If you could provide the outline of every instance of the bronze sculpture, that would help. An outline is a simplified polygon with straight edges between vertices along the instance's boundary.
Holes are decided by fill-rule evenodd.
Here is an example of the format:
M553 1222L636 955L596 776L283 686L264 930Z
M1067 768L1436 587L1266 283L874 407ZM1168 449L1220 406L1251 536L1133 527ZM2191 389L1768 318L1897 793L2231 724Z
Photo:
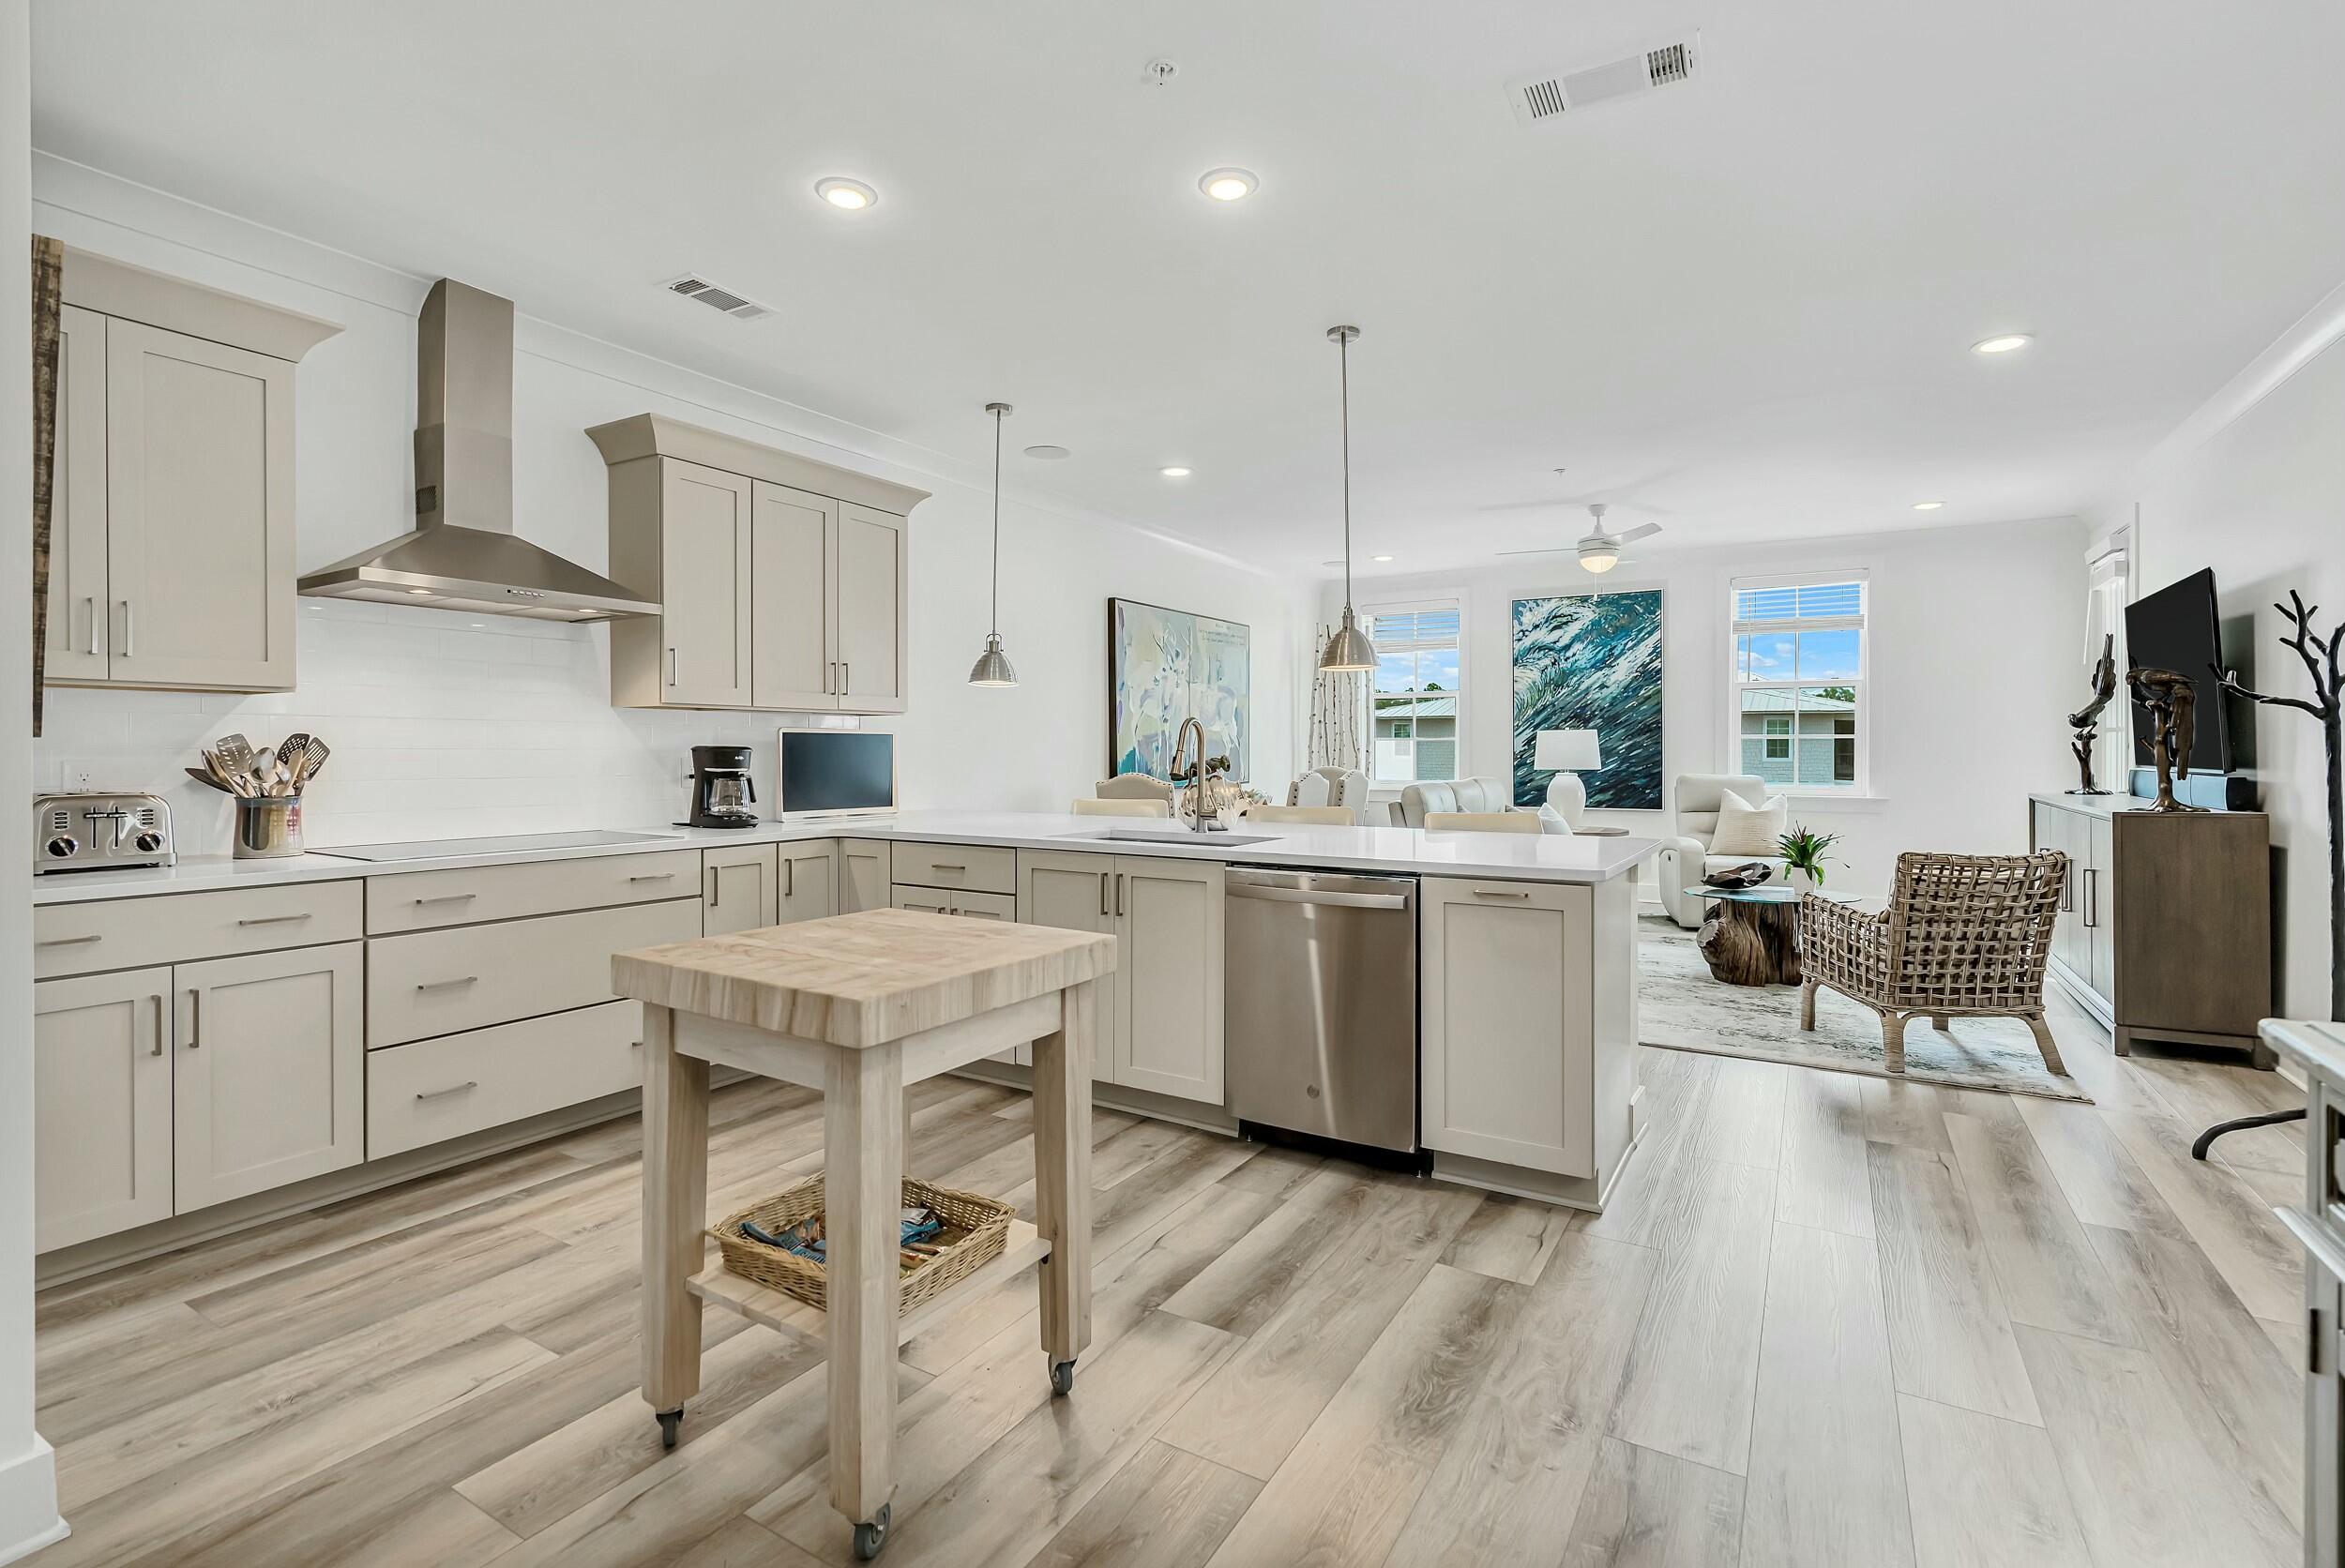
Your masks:
M2071 746L2080 767L2081 786L2066 792L2080 795L2101 795L2110 792L2096 786L2093 765L2093 749L2097 738L2098 716L2114 698L2117 683L2113 656L2113 633L2105 635L2103 650L2095 670L2093 680L2094 699L2086 707L2068 716L2067 721L2076 732Z
M2154 668L2134 668L2126 677L2136 700L2150 713L2154 723L2153 750L2159 789L2150 811L2166 813L2203 811L2207 808L2185 804L2175 797L2172 788L2177 777L2186 780L2195 736L2195 686L2190 677L2175 671Z

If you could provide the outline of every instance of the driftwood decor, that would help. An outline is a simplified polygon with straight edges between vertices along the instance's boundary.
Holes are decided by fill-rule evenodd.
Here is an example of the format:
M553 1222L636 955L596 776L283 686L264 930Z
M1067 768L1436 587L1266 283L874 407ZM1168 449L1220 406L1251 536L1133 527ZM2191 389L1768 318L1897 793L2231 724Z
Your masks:
M2189 676L2170 670L2143 667L2129 671L2126 678L2136 699L2150 712L2154 724L2154 759L2157 778L2157 793L2150 810L2162 813L2201 812L2207 808L2184 804L2172 792L2176 777L2186 778L2195 740L2195 688Z
M2113 633L2105 634L2103 650L2095 669L2093 683L2094 700L2085 707L2068 716L2067 720L2075 733L2071 746L2080 769L2080 787L2066 792L2079 795L2102 795L2110 792L2096 786L2093 763L2094 749L2098 738L2098 717L2114 697L2118 686L2113 656Z
M2222 689L2257 703L2304 712L2322 724L2325 754L2330 891L2331 981L2330 1018L2345 1018L2345 776L2341 776L2340 739L2341 718L2345 718L2345 673L2340 667L2340 644L2345 644L2345 623L2341 623L2324 638L2311 628L2319 606L2308 606L2292 590L2289 604L2273 606L2292 625L2294 634L2278 640L2298 656L2307 671L2314 696L2311 700L2265 694L2245 687L2231 673L2216 671Z
M35 234L31 240L34 436L32 600L32 735L42 734L47 608L52 535L52 505L61 316L63 245L58 239Z

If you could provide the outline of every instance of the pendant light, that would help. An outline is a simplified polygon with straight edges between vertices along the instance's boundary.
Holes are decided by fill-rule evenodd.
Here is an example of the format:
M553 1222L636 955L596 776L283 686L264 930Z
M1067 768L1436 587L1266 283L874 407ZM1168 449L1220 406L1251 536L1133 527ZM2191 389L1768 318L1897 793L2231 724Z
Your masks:
M996 423L992 524L992 624L982 654L972 668L967 683L976 687L1016 687L1018 676L1004 651L998 626L999 526L1001 477L1002 419L1013 411L1011 405L994 401L986 405L986 411L993 415Z
M1327 330L1326 337L1339 346L1341 404L1345 593L1339 628L1329 641L1319 661L1320 670L1332 672L1368 671L1377 669L1378 656L1370 640L1356 625L1353 602L1349 463L1348 404L1348 344L1361 334L1355 325L1338 325Z

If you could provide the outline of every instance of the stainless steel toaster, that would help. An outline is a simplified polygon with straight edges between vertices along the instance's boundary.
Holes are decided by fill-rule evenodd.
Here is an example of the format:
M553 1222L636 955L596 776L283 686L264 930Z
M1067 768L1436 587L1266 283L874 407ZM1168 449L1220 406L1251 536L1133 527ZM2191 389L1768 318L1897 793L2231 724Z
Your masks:
M176 863L169 804L157 794L136 793L67 792L36 795L34 805L33 868L36 874L94 868L167 866Z

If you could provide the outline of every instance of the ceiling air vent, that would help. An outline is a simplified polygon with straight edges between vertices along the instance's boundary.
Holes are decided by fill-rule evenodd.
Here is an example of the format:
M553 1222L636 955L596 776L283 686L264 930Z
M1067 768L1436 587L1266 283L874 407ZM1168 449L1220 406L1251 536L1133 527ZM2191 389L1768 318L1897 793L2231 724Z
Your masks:
M1699 58L1699 35L1690 38L1657 46L1622 59L1582 68L1509 82L1506 89L1512 112L1519 124L1535 125L1558 122L1596 105L1689 81L1694 76Z
M771 309L694 275L686 275L664 284L673 293L697 301L739 320L751 320L772 314Z

